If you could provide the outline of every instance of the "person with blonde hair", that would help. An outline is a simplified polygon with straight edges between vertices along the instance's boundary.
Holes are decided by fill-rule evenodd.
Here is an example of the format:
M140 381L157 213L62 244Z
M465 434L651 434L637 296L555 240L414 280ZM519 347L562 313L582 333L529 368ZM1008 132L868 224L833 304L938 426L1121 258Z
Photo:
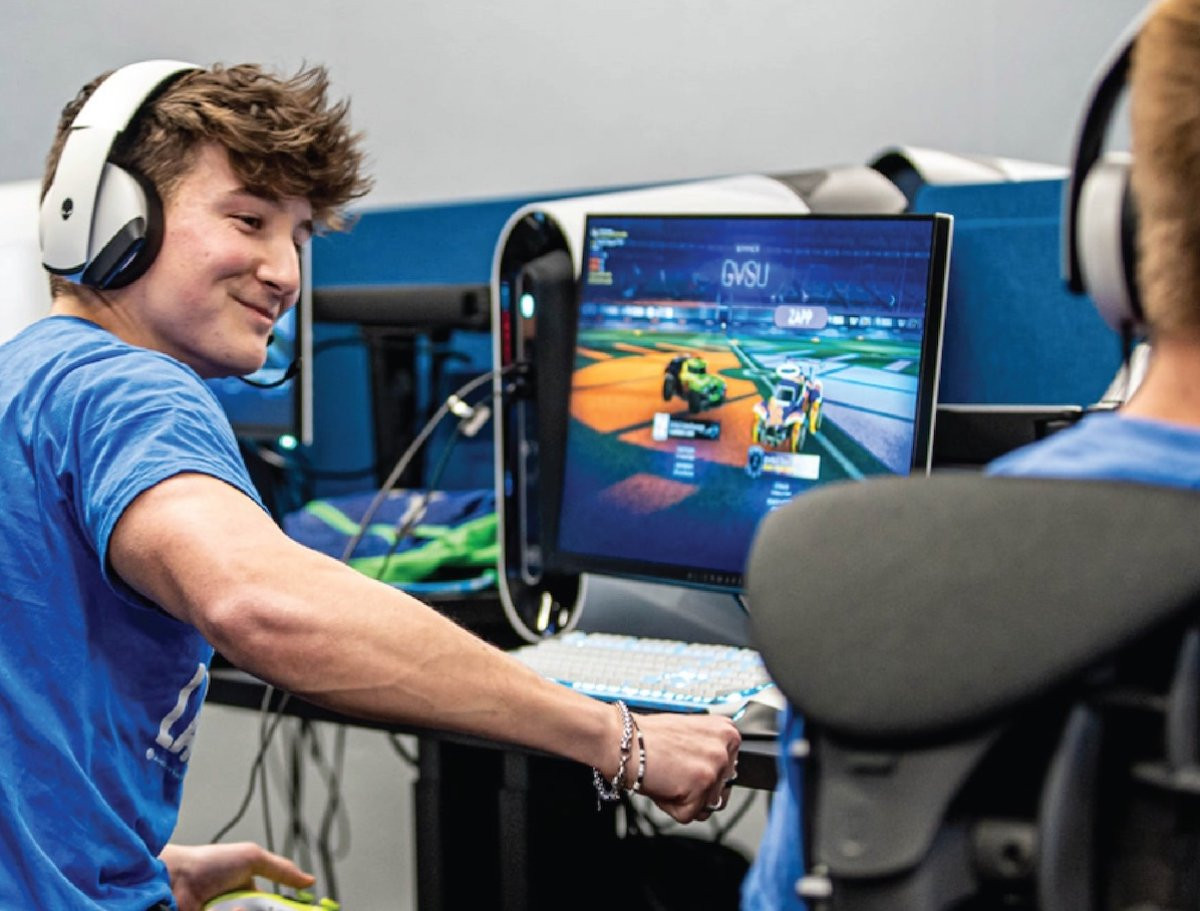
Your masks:
M1119 410L1091 413L1072 426L997 459L986 468L989 474L1113 480L1200 489L1200 0L1166 0L1153 9L1134 45L1130 78L1133 159L1132 180L1138 212L1138 286L1151 353L1146 375L1131 397ZM743 911L800 911L805 907L795 890L805 866L801 848L803 763L794 747L803 738L803 720L789 708L782 723L779 781L760 848L742 889Z
M1123 480L1200 489L1200 297L1200 0L1165 0L1154 7L1133 45L1129 79L1132 163L1131 179L1137 214L1137 282L1149 355L1145 374L1128 400L1114 412L1090 414L1073 426L998 459L988 468L992 474L1019 474Z

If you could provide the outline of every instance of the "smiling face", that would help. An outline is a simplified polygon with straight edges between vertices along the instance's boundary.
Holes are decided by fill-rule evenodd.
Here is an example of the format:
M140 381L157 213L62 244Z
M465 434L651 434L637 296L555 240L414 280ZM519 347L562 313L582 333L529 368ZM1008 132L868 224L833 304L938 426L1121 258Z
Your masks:
M264 363L268 338L275 321L297 301L300 288L299 249L312 234L312 209L307 200L292 198L273 200L249 192L235 174L223 147L208 143L196 150L194 164L164 201L165 232L161 251L145 274L126 288L104 293L107 312L97 320L124 340L174 356L206 378L250 373Z

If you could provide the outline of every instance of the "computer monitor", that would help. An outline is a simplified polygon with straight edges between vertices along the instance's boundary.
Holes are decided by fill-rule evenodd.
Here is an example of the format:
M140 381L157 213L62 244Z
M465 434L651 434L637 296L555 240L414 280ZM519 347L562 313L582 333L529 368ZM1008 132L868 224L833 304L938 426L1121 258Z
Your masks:
M301 291L297 304L277 322L263 367L246 378L247 382L235 377L210 380L209 384L222 404L237 436L261 442L312 443L313 430L311 243L301 247ZM291 378L280 383L289 369L295 370Z
M640 578L737 592L754 529L763 515L818 484L929 469L952 219L943 215L833 216L592 215L587 219L574 312L574 363L562 384L568 407L555 534L545 558L548 568Z

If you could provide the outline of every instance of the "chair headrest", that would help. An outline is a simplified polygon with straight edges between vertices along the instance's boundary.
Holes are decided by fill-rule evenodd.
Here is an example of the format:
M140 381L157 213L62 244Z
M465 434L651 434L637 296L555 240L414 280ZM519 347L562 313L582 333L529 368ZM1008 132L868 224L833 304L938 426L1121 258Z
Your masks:
M998 477L950 472L925 478L884 478L834 485L809 492L768 515L755 536L747 567L747 600L753 640L778 686L807 718L847 737L876 741L939 736L961 727L990 720L1044 690L1064 682L1140 636L1185 613L1200 593L1200 493L1123 483Z

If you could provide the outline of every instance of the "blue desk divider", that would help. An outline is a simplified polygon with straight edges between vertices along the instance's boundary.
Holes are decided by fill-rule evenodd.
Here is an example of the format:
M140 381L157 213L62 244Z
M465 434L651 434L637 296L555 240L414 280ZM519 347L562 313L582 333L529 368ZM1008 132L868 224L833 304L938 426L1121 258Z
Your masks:
M511 213L533 199L517 198L392 208L360 212L349 231L315 238L313 248L314 290L360 285L384 286L485 285L490 279L493 252L501 231ZM375 452L370 408L372 400L364 349L327 346L316 359L314 371L315 440L308 457L316 469L336 470L372 464ZM494 485L490 429L475 440L459 443L439 486L458 489ZM450 343L462 354L442 384L459 383L491 367L490 335L485 332L454 332ZM314 331L317 344L357 332L355 325L319 322ZM354 480L322 482L316 488L322 494L341 494L372 485L371 477ZM435 460L449 436L450 423L430 440L429 458ZM446 396L451 388L429 390L433 395Z
M361 213L349 232L327 235L314 242L314 283L317 288L353 285L454 284L485 283L490 279L492 255L501 230L510 214L529 200L505 199L476 202L383 209Z
M1046 180L975 185L927 185L919 190L911 208L917 212L947 212L955 216L939 400L943 403L996 404L1091 404L1101 397L1120 363L1120 341L1099 316L1088 298L1069 293L1060 275L1062 180Z

